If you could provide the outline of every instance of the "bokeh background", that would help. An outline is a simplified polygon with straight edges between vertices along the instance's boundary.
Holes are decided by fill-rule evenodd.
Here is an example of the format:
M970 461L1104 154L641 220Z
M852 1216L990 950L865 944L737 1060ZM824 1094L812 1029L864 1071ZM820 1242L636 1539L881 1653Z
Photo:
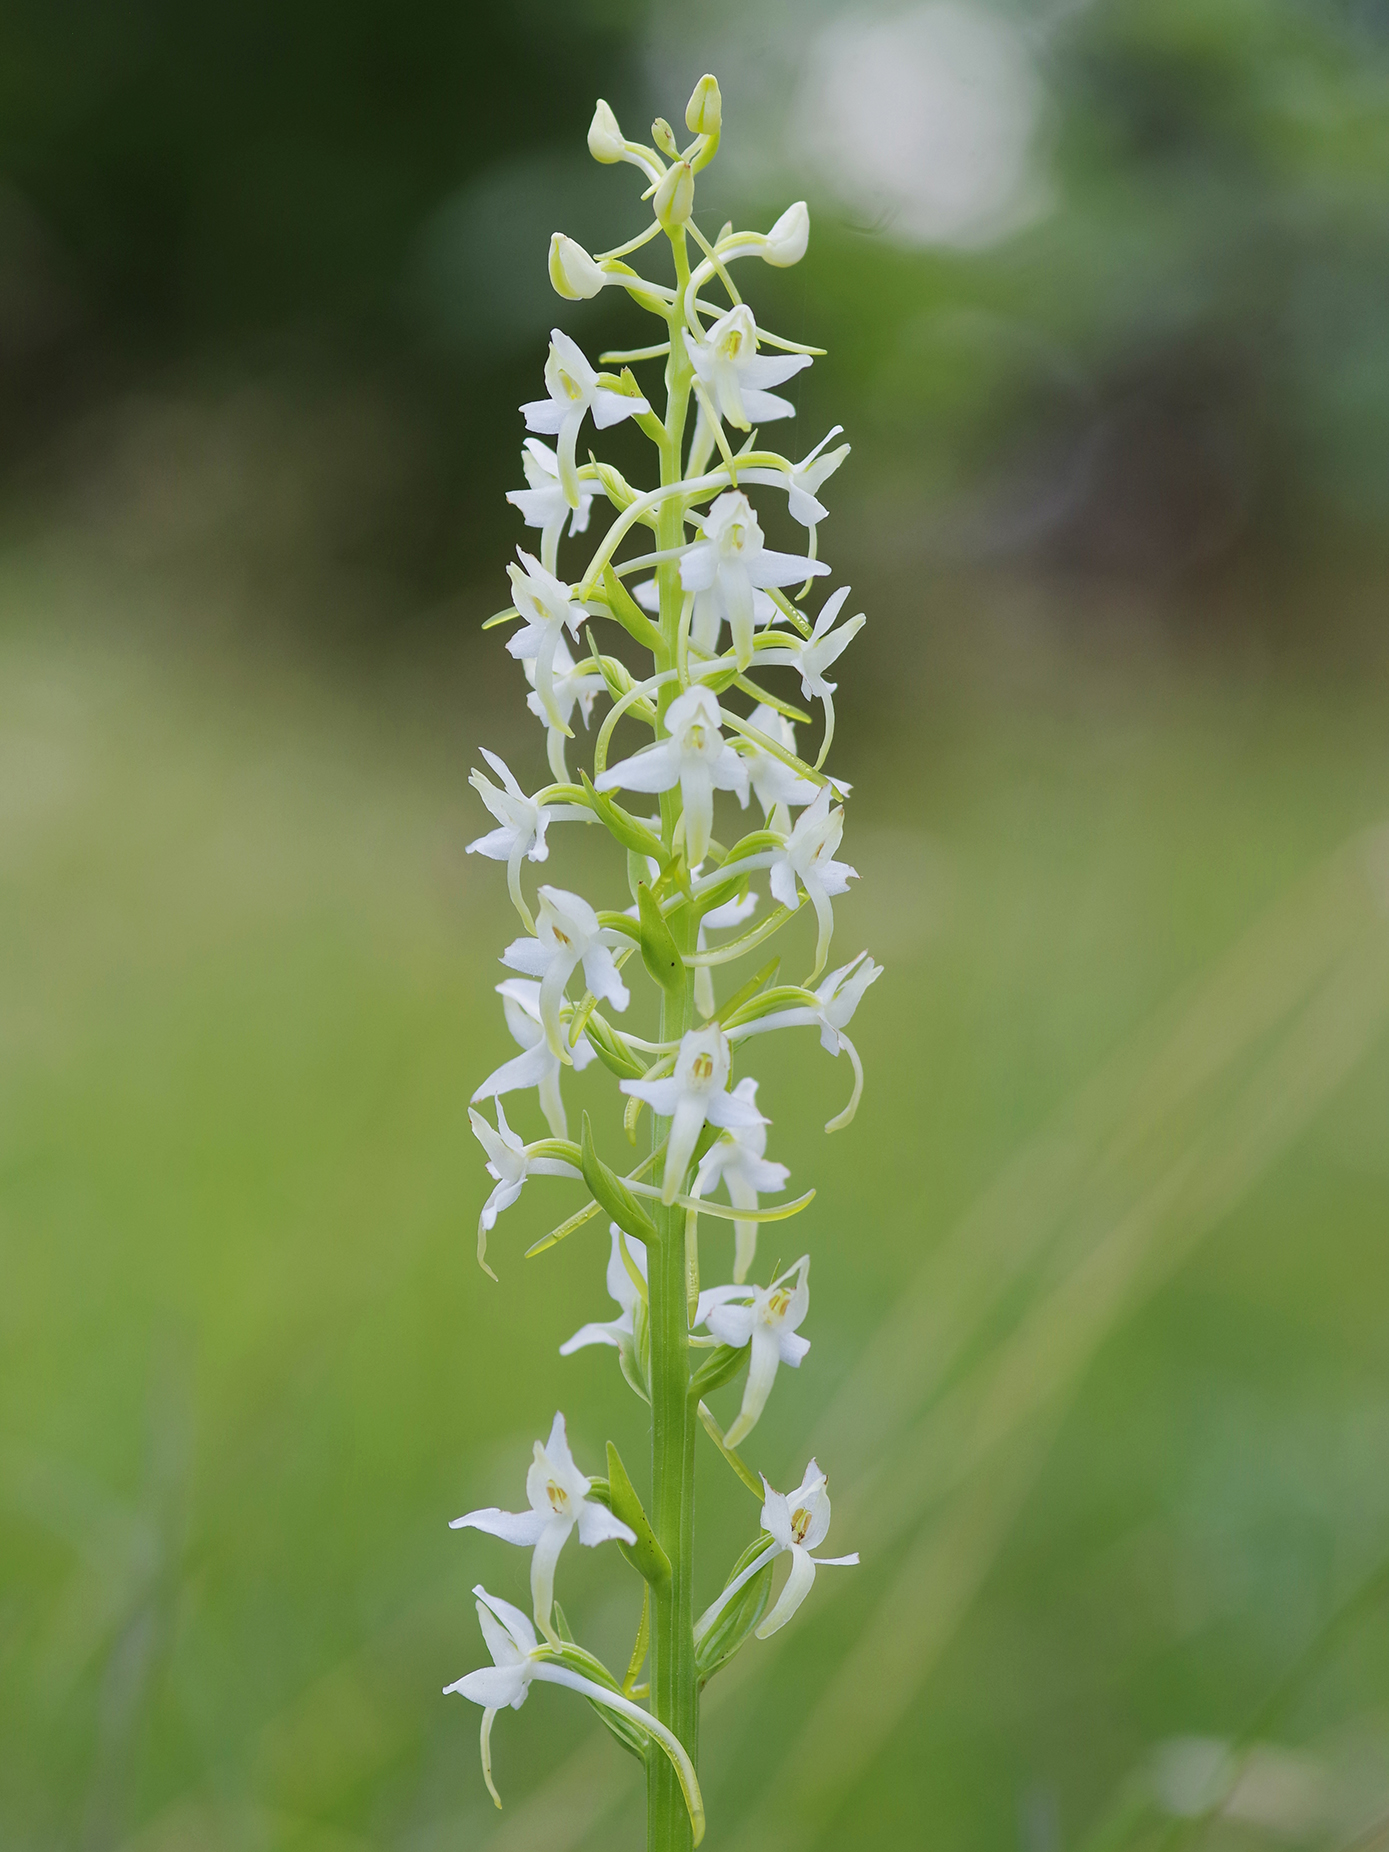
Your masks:
M620 302L556 309L543 262L556 225L596 248L638 224L632 176L589 163L582 137L600 92L636 134L715 69L729 128L700 210L764 225L793 197L811 200L813 246L798 270L749 279L763 321L831 351L797 382L796 455L839 421L854 442L820 544L871 620L842 668L839 770L856 784L845 850L864 878L840 911L844 956L867 944L888 966L855 1025L870 1079L857 1124L825 1141L846 1077L808 1041L758 1048L776 1155L821 1194L792 1238L813 1248L812 1358L778 1392L749 1452L782 1485L820 1448L856 1573L822 1577L798 1624L711 1686L703 1760L713 1848L1351 1848L1384 1844L1389 1803L1389 935L1389 10L1381 0L945 0L895 6L523 0L505 8L360 0L11 0L0 28L0 1178L0 1840L15 1852L557 1852L641 1844L637 1771L579 1705L543 1688L495 1734L502 1816L480 1785L473 1710L438 1693L478 1658L470 1584L521 1596L525 1560L445 1522L478 1503L514 1504L528 1444L563 1403L581 1461L642 1453L640 1412L603 1353L559 1360L558 1340L606 1310L598 1237L522 1262L560 1196L536 1185L500 1226L495 1287L471 1259L483 1180L466 1096L510 1048L491 989L510 923L500 871L462 853L484 824L465 779L481 742L543 775L518 671L478 622L503 601L521 423L555 319L594 347L646 338ZM613 1560L569 1552L563 1598L586 1640L623 1663L638 1605ZM711 1450L701 1460L702 1571L711 1594L756 1521L755 1506Z

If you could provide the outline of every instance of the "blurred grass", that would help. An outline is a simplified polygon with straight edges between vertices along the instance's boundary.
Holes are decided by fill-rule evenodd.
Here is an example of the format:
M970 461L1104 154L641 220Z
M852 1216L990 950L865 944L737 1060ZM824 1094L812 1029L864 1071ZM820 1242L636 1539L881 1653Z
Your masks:
M705 1766L719 1845L738 1823L859 1845L1076 1841L1164 1738L1233 1734L1343 1594L1389 1546L1384 1235L1388 1085L1376 892L1346 843L1389 813L1384 688L1156 654L1115 667L1051 632L1023 678L958 673L922 712L845 727L851 854L865 881L841 908L844 955L867 943L890 967L862 1011L869 1092L857 1125L828 1142L817 1131L848 1085L811 1036L758 1050L775 1151L820 1197L792 1239L814 1253L811 1359L779 1392L751 1453L776 1482L828 1435L838 1545L867 1557L712 1709ZM525 1448L562 1400L583 1463L609 1433L638 1455L638 1410L604 1357L557 1358L557 1342L605 1306L595 1243L520 1263L563 1191L537 1184L498 1231L499 1289L470 1260L481 1175L463 1110L473 1083L506 1051L489 960L512 933L499 883L461 854L476 825L464 780L476 740L514 745L469 654L411 678L321 676L268 646L256 661L203 635L197 611L122 609L73 562L13 549L0 566L4 1322L0 1366L0 1837L16 1847L406 1847L637 1844L629 1765L579 1708L543 1691L497 1734L501 1819L480 1790L471 1716L436 1695L477 1653L467 1587L519 1594L524 1565L444 1527L467 1504L515 1499ZM1288 1725L1355 1801L1362 1763L1385 1757L1387 1637L1371 1623ZM609 1561L565 1559L566 1606L599 1652L623 1656L638 1605ZM756 1512L711 1450L703 1463L704 1574L712 1590ZM873 1640L896 1640L901 1663L866 1707ZM950 1621L933 1635L891 1598L896 1581ZM1076 1286L1108 1254L1118 1270L1097 1295ZM943 1550L953 1534L960 1593L947 1600Z

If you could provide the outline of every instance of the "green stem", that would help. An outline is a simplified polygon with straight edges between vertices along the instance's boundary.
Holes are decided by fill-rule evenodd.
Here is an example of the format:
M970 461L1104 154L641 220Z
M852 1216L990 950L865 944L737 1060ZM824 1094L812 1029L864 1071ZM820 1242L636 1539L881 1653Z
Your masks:
M698 1698L694 1643L693 1541L696 1408L689 1394L690 1364L684 1244L684 1210L676 1207L658 1212L659 1244L649 1263L649 1293L652 1414L652 1521L673 1569L668 1586L652 1594L650 1704L656 1717L671 1729L697 1764ZM661 1753L647 1758L648 1852L688 1852L693 1839L684 1801L670 1761ZM682 329L674 320L666 375L667 409L660 465L662 485L680 481L691 371ZM658 669L673 663L682 594L676 561L657 569L665 660ZM693 971L680 992L662 992L659 1041L676 1043L694 1022ZM658 520L658 548L673 548L684 540L682 508L677 497L662 503ZM695 931L690 908L682 908L668 922L683 953L693 949ZM681 810L678 788L662 798L663 835L669 848ZM689 275L683 233L672 235L678 285ZM680 690L673 684L661 691L661 714ZM653 1120L653 1137L659 1142L669 1131L668 1121Z

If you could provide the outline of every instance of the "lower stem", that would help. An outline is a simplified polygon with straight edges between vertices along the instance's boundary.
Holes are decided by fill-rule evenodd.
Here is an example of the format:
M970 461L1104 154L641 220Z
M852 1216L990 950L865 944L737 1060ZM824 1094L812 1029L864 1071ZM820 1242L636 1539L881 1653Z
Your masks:
M653 1523L673 1570L667 1587L653 1594L651 1702L654 1714L677 1736L694 1762L698 1752L698 1700L693 1632L694 1409L687 1390L689 1373L682 1211L669 1211L650 1283L653 1439ZM648 1756L648 1852L686 1852L691 1844L690 1824L675 1772L665 1755L655 1751Z

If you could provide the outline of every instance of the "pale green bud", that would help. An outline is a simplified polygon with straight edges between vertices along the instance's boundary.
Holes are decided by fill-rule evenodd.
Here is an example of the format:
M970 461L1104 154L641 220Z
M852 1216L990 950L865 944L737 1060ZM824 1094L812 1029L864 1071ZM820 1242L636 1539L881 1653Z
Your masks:
M694 195L694 175L689 162L680 161L672 165L660 182L656 190L653 203L656 217L665 229L670 230L684 225L691 218Z
M549 253L549 276L556 293L568 300L589 299L597 295L604 286L605 278L601 268L579 243L556 231L551 238Z
M802 259L807 249L810 226L808 209L804 200L791 205L777 220L768 234L762 254L766 262L776 267L791 267Z
M679 151L671 125L663 117L657 117L652 124L652 137L656 146L669 157L676 158Z
M617 469L610 464L599 462L597 466L598 479L609 499L619 511L626 510L637 498L636 493Z
M622 160L625 149L624 140L617 119L606 101L598 99L587 137L589 151L594 159L604 164L612 164Z
M686 127L693 133L704 135L716 135L721 129L721 92L716 78L711 74L705 74L697 83L688 102L685 114Z

